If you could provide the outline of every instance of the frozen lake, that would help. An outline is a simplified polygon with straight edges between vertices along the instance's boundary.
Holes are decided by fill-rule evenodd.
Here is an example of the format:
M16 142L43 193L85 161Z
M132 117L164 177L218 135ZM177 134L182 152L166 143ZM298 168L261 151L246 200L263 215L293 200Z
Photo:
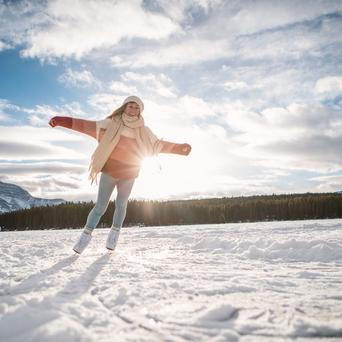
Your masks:
M299 221L134 228L123 228L116 252L108 253L104 244L109 229L96 230L90 245L81 256L75 256L71 249L81 230L66 230L7 232L0 232L0 340L8 342L21 341L189 341L311 341L315 336L315 341L342 341L342 219L332 220Z

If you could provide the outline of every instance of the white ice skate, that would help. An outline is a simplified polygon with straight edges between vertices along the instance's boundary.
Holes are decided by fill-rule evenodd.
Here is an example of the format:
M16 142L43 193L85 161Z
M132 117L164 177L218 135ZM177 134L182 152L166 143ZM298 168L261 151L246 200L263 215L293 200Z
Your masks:
M106 244L106 248L113 251L115 250L118 240L120 232L120 228L118 227L112 227L108 235Z
M80 237L79 239L74 246L73 249L76 253L81 254L87 246L89 243L93 235L82 232Z

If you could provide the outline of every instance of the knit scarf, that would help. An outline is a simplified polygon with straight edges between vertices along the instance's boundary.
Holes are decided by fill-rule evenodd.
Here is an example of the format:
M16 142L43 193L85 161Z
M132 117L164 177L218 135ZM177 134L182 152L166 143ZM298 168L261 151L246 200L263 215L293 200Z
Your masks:
M150 156L159 153L162 147L161 141L157 140L155 144L152 143L157 139L153 139L153 133L145 126L143 117L141 115L138 117L132 117L124 113L120 116L114 116L110 121L102 138L97 147L92 155L89 170L89 178L92 184L95 179L97 184L97 175L102 169L118 142L119 142L120 136L124 126L134 129L135 138L141 151L143 156Z

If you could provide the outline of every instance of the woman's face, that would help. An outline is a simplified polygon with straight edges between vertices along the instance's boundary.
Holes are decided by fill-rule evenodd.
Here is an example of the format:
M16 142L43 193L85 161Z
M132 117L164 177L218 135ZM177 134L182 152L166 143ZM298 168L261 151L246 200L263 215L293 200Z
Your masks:
M126 114L130 116L138 116L140 112L140 110L139 105L134 102L130 102L126 105L125 112Z

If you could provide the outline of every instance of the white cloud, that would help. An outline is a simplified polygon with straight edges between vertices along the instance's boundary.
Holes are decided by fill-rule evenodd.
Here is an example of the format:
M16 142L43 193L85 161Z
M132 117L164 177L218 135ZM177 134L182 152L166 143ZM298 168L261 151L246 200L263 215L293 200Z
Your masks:
M120 107L126 96L122 95L115 95L108 93L100 93L92 95L91 95L88 100L88 104L94 108L96 113L96 119L102 119L107 116L111 114L114 110Z
M328 76L317 80L315 87L316 92L320 93L341 94L342 94L342 76Z
M262 1L226 2L217 0L175 1L162 1L146 3L141 0L112 2L108 0L97 1L93 0L75 1L71 4L66 0L52 0L33 5L28 1L11 4L0 4L5 20L0 36L7 41L26 46L23 51L24 56L48 59L73 57L79 59L96 50L97 55L105 55L114 47L114 56L108 58L115 67L130 67L137 68L148 66L184 65L232 57L245 59L254 58L298 58L304 53L317 54L322 45L341 41L340 35L341 27L337 18L323 16L342 10L342 3L331 0L317 2L313 0L302 2L292 0L286 1ZM311 28L310 21L321 20L321 26L319 30Z
M113 47L123 39L140 38L155 40L162 39L179 30L178 25L168 18L158 13L148 12L142 8L142 1L118 1L114 2L105 0L100 1L90 0L76 0L72 2L65 0L48 1L45 11L46 21L33 26L29 32L27 39L27 47L23 51L23 56L44 58L57 57L74 57L78 59L95 49Z
M216 116L216 114L209 104L207 103L202 99L198 97L195 97L186 95L180 98L179 99L179 103L178 107L180 111L181 115L185 115L195 119L197 119Z
M316 184L318 191L323 192L329 192L342 191L342 174L336 174L332 175L328 175L324 176L313 177L309 180Z
M323 106L315 106L303 104L298 104L294 103L285 108L270 108L263 111L262 114L269 125L275 128L288 132L299 132L299 134L306 132L315 133L319 132L330 133L342 124L342 119L337 111Z
M96 139L91 139L85 135L65 128L59 127L51 128L50 126L44 127L22 126L0 126L0 135L1 155L1 159L25 160L29 159L40 160L64 159L69 160L80 159L85 160L89 160L89 155L96 145Z
M126 59L126 58L118 56L114 56L110 58L110 63L112 67L120 68L123 67L129 67L132 63L131 61Z
M150 66L182 66L223 59L232 58L239 60L259 59L260 60L277 58L281 60L293 59L297 60L306 54L314 56L321 53L325 53L322 47L328 45L341 43L341 20L333 16L329 17L324 15L342 10L342 5L332 1L327 1L323 4L315 1L309 1L300 3L293 1L275 1L271 4L267 1L246 1L242 2L226 2L215 7L208 17L198 23L194 20L190 22L190 27L184 29L183 34L173 36L157 45L144 46L140 49L132 49L114 57L118 66L122 65L133 68L140 68ZM180 22L187 22L186 18L191 15L192 8L182 2L175 16L170 12ZM161 6L175 8L175 1L170 4ZM314 28L320 20L321 25L319 29ZM267 18L264 13L268 13Z
M144 73L126 72L121 76L122 80L135 83L141 87L145 91L161 96L168 98L175 98L176 96L177 90L174 85L172 80L169 77L162 73L156 74L148 73Z
M16 45L27 44L27 32L32 26L43 25L47 20L44 10L45 4L40 1L21 0L23 1L0 1L0 8L1 21L0 30L0 36L5 42L13 47Z
M207 15L210 11L214 10L221 5L225 1L221 0L158 0L157 3L158 7L161 7L164 13L177 22L181 22L186 24L194 22L193 15L193 11L198 12L199 10L201 14Z
M238 29L240 34L251 34L265 30L281 27L300 22L311 20L319 16L321 16L341 10L342 6L340 2L332 0L324 1L309 0L303 1L289 0L285 1L281 0L274 0L272 1L264 0L258 1L246 1L233 3L231 7L236 10L236 14L232 18L232 22L228 23L234 26Z
M248 88L248 86L246 82L242 81L228 81L223 84L223 86L228 90L237 90L244 89Z
M210 60L216 60L220 58L232 56L233 52L229 39L214 40L207 39L191 38L191 36L187 36L180 40L168 42L167 44L154 47L147 51L143 51L130 56L126 56L125 59L130 62L130 66L133 68L139 68L149 66L159 66L176 65L185 66L183 65L198 63Z
M14 105L11 103L6 99L1 99L0 97L0 121L7 122L15 121L12 119L10 112L16 112L21 109L18 106Z
M325 48L342 42L340 32L342 27L342 23L339 19L332 17L320 18L321 24L319 30L313 29L314 22L310 24L304 22L296 25L290 26L276 30L267 30L254 35L239 36L234 42L234 50L236 53L236 57L246 60L250 59L271 60L274 64L274 59L281 60L286 60L290 59L296 61L304 57L315 57L325 54Z
M110 90L113 90L111 91L123 94L135 94L138 92L136 87L134 86L128 85L125 83L117 81L112 81L110 85Z
M10 120L10 116L9 116L5 114L0 112L0 121L9 121Z
M87 169L87 165L72 164L64 162L48 161L39 162L31 163L33 162L10 163L0 163L0 175L11 175L12 177L21 176L27 176L58 175L74 174L74 175L86 173Z
M59 127L54 128L48 127L18 126L0 126L0 159L7 162L0 162L0 175L2 179L6 179L10 182L20 185L28 186L33 195L40 196L47 198L63 197L65 199L75 199L83 193L88 200L94 200L95 195L87 181L87 173L90 156L96 145L95 139L91 139L87 136L74 131ZM80 189L75 193L75 187ZM47 183L47 179L51 180Z
M10 45L2 41L0 41L0 52L7 49L10 49L11 47Z
M227 132L222 126L215 124L209 124L207 127L207 132L212 136L214 136L225 141L227 140Z
M70 87L75 87L84 88L94 86L100 87L100 81L95 78L91 72L87 70L77 71L70 69L72 68L67 68L67 70L63 74L58 77L58 81Z
M13 141L5 141L1 137L0 144L0 158L7 160L39 160L46 159L44 160L53 159L67 159L84 158L85 156L70 149L65 148L60 146L56 146L49 143L35 142L37 143L25 142L12 140Z
M213 76L209 75L206 77L211 78L211 83L208 83L209 90L214 90L218 93L221 89L227 91L226 95L221 98L226 103L226 96L230 99L229 103L240 102L244 110L247 108L252 111L257 112L261 111L266 108L279 106L280 107L286 107L290 103L296 102L301 103L315 103L318 105L325 96L315 91L315 86L317 78L317 74L324 73L329 69L334 69L336 66L326 64L314 73L315 63L301 61L298 67L291 62L290 66L287 62L274 59L267 63L247 63L247 65L222 65L221 72ZM241 86L235 84L235 82L242 82ZM228 88L224 85L228 83Z
M322 106L299 104L292 104L284 108L269 108L259 113L243 110L234 110L230 105L225 106L226 111L221 111L228 125L234 129L236 133L231 140L236 143L231 147L233 152L242 156L251 156L259 161L260 165L293 169L302 169L325 172L340 169L342 162L340 147L342 143L342 118L338 110Z
M1 180L9 183L13 183L22 187L29 192L32 196L46 198L61 198L65 200L80 200L85 201L96 200L96 192L94 188L90 186L90 183L87 179L87 167L82 165L73 165L65 163L48 161L43 163L28 163L0 164L0 176Z
M85 114L81 108L81 105L77 102L68 103L60 106L40 105L36 105L35 108L20 108L21 111L27 113L30 124L34 126L47 126L50 119L55 116L64 116L79 117L83 117Z
M114 93L97 93L90 96L87 103L94 108L97 114L95 118L99 119L109 115L117 108L120 107L125 98L129 95L135 95L140 96L145 103L145 99L157 98L174 99L178 91L174 85L173 81L163 73L147 73L125 72L120 77L120 81L113 81L109 84L109 88Z

